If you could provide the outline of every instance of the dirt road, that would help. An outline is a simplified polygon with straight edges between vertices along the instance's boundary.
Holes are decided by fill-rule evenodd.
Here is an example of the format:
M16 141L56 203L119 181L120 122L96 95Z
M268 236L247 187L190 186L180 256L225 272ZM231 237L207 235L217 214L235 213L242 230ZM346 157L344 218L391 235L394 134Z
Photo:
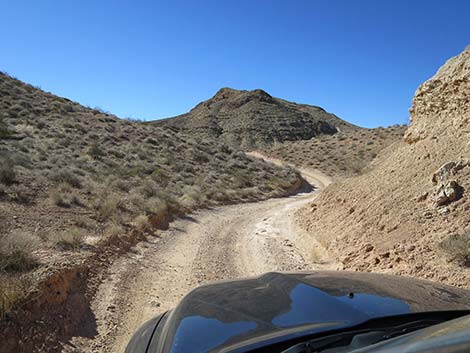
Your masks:
M330 268L334 266L325 255L325 251L310 238L307 242L295 224L293 215L295 211L313 199L323 187L331 181L325 176L310 170L305 170L301 173L316 189L285 198L274 199L262 202L222 207L197 213L191 218L174 222L171 228L159 237L140 244L134 252L122 258L111 267L106 281L101 284L92 307L96 320L98 335L91 340L81 338L74 341L75 347L67 351L106 352L121 353L135 330L144 322L159 313L171 308L190 290L199 285L216 280L238 278L261 274L270 271L286 271Z

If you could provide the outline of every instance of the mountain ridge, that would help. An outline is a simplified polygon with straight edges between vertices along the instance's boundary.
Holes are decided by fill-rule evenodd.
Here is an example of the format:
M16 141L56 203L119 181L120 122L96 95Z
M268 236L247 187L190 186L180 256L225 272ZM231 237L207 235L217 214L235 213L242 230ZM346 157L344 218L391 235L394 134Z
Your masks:
M177 116L153 121L149 123L157 126L175 128L184 131L189 131L200 138L216 139L233 146L241 146L244 150L288 141L307 140L322 135L331 135L341 131L359 130L360 128L339 118L320 107L306 104L295 103L282 99L274 97L262 89L246 90L239 90L227 87L223 87L216 92L214 96L198 104L188 112Z

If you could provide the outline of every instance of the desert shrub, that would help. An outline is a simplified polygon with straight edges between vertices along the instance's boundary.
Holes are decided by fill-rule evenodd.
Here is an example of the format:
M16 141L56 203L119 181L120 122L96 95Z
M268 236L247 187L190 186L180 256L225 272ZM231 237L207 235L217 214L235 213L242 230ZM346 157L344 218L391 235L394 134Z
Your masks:
M23 204L27 204L30 203L33 197L29 188L23 185L15 185L11 187L10 192L10 196L12 200L12 201Z
M152 180L145 180L139 189L140 193L146 198L151 198L159 195L160 191L161 191L158 185Z
M61 207L70 207L73 205L82 206L80 199L76 193L72 191L68 184L61 184L54 188L49 191L49 198L54 205Z
M144 215L139 215L134 219L133 224L136 230L140 231L138 232L143 232L149 229L149 220L148 216Z
M16 182L16 173L14 168L15 164L13 160L8 156L1 156L0 159L0 182L6 185L10 185Z
M110 154L119 159L123 159L126 155L125 153L119 150L115 150L113 149L109 151Z
M88 153L90 156L96 159L100 157L105 156L105 152L101 149L98 143L93 143L91 147L89 148Z
M77 251L81 249L84 244L84 235L83 231L77 228L73 228L68 230L53 234L49 238L50 242L58 248L62 250L72 250Z
M31 288L31 284L29 279L24 276L13 276L9 274L4 273L0 273L0 320L5 319L10 311L16 306L23 302L26 298Z
M122 234L124 233L124 229L120 225L114 224L111 225L111 226L107 228L105 232L107 237L117 237Z
M40 120L36 122L36 127L40 130L41 130L47 126L47 124L43 121Z
M70 170L66 169L61 169L63 170L55 170L51 171L50 176L51 180L52 180L59 183L65 183L75 188L81 188L82 184L80 178L74 174L75 173Z
M148 137L145 141L146 143L157 146L158 145L158 141L157 141L154 139L150 137Z
M122 179L115 179L111 181L110 184L113 189L125 192L129 192L132 186L132 183L129 181Z
M3 118L4 117L0 117L0 139L6 138L10 136L11 133L6 123Z
M107 196L102 196L95 200L94 206L96 213L96 217L98 220L105 221L110 220L119 221L120 217L119 210L123 207L122 200L115 195L105 195Z
M74 225L79 228L87 229L91 228L92 224L90 224L90 219L84 216L77 217L79 218L74 219Z
M35 267L38 264L32 254L37 246L37 239L32 236L25 233L9 233L0 238L0 272L22 272L27 271Z
M140 160L144 161L150 158L150 156L149 152L142 149L137 152L137 156L138 156Z
M242 171L237 171L233 173L233 178L234 186L237 188L242 188L251 187L253 186L252 177L249 173Z
M166 187L168 184L171 178L166 171L165 171L161 169L154 169L151 175L151 178L156 182L164 187Z
M451 234L445 239L439 243L439 247L445 252L447 253L451 260L457 263L462 266L466 267L470 267L470 232L462 234Z

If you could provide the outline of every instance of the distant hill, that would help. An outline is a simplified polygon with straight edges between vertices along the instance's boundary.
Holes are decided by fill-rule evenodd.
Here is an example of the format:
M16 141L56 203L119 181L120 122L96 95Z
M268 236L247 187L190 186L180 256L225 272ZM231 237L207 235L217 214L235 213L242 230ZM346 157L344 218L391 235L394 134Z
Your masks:
M204 139L216 139L233 146L249 149L266 146L286 141L308 140L314 137L334 134L340 131L349 131L361 129L316 106L293 103L285 100L273 97L264 91L259 89L250 91L222 88L210 99L200 103L188 113L175 117L151 122L152 125L175 128L184 132L188 131L193 136Z

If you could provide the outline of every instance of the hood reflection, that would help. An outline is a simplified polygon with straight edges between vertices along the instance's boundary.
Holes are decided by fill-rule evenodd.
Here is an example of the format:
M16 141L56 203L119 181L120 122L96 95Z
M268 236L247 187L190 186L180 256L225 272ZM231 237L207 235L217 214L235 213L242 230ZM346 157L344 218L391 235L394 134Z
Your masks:
M419 311L454 310L467 309L470 297L468 293L458 289L452 289L452 298L444 292L445 288L439 285L408 278L401 278L375 274L320 272L291 274L268 273L259 277L237 281L216 283L200 287L187 295L174 310L166 325L168 339L164 344L162 352L201 352L214 351L253 341L314 333L347 327L351 327L375 318L405 314Z
M272 320L273 324L279 327L288 327L306 324L322 322L340 321L353 322L366 320L372 317L376 317L385 316L393 314L402 314L410 312L409 305L402 301L396 299L367 294L357 294L352 297L347 296L335 297L314 287L301 283L299 283L291 290L290 295L291 306L289 311L279 315Z
M257 324L253 322L245 321L240 321L232 323L224 323L216 319L212 319L201 316L190 316L184 318L180 323L175 334L172 350L171 351L175 353L180 352L206 352L221 345L232 337L240 335L256 328Z

